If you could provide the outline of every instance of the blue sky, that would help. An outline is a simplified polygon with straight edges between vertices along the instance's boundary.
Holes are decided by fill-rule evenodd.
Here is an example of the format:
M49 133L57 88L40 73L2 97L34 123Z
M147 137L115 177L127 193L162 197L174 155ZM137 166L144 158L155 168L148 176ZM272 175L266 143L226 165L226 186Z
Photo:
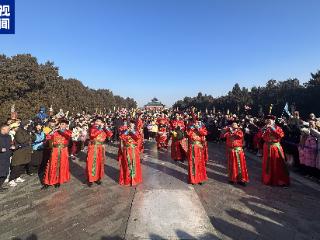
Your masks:
M0 35L0 52L10 56L19 53L30 53L38 58L40 62L51 60L60 68L60 74L66 78L71 77L77 78L91 88L109 88L116 94L135 98L140 106L155 96L168 105L185 96L195 96L199 91L216 96L224 95L237 82L242 86L251 87L255 85L263 85L270 79L284 80L291 77L297 77L303 82L308 80L310 73L320 69L320 20L319 15L320 1L316 0L114 0L27 0L16 0L16 35Z

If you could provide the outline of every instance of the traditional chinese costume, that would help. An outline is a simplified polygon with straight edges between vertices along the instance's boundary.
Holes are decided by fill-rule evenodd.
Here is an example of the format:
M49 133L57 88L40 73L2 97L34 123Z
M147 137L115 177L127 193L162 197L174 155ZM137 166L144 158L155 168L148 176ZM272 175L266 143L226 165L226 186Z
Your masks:
M243 133L241 129L231 130L230 128L226 128L225 131L226 131L223 135L224 138L226 138L226 148L228 164L228 169L229 181L236 183L236 182L240 182L245 183L249 181L247 169L246 164L245 155L242 147L243 145Z
M137 121L137 129L139 132L141 137L139 138L138 145L140 149L140 153L143 153L144 151L144 143L143 126L144 124L142 119L140 118L138 118Z
M207 131L205 126L203 125L199 128L197 128L192 124L187 131L188 141L188 162L189 168L188 166L189 183L194 184L202 183L207 180L206 163L208 159L206 139Z
M122 146L121 147L121 151L118 153L122 155L118 157L120 169L119 182L120 185L136 185L142 182L142 175L140 159L140 152L139 141L141 137L139 132L126 130L121 133L120 138Z
M276 185L285 186L290 184L289 173L286 165L285 160L284 152L280 143L281 138L284 137L284 132L280 127L276 126L274 127L270 127L264 130L262 135L263 141L264 139L263 153L262 178L262 182L267 185Z
M165 117L161 117L157 119L158 131L157 137L156 138L158 150L159 149L163 147L166 148L168 147L168 134L169 122L167 118Z
M90 133L90 141L88 147L87 159L86 170L87 178L89 183L100 181L103 178L104 174L104 165L106 157L105 154L105 142L106 138L110 138L113 134L111 130L102 128L95 126L93 126L90 130L89 135Z
M43 183L46 185L50 185L61 184L70 181L69 162L68 144L72 134L71 130L59 130L47 135L46 139L52 141L52 150L50 158L47 164Z
M172 141L171 146L171 157L173 160L180 161L185 159L187 151L187 141L184 135L185 129L184 121L180 120L173 120L171 123L171 137Z

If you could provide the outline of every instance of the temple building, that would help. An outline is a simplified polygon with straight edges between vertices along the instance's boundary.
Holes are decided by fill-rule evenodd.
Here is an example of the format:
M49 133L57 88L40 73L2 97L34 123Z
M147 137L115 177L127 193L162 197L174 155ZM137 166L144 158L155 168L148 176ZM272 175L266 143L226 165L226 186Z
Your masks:
M150 103L149 101L144 107L147 110L159 110L157 111L161 110L160 111L164 109L165 105L160 102L157 98L153 98Z

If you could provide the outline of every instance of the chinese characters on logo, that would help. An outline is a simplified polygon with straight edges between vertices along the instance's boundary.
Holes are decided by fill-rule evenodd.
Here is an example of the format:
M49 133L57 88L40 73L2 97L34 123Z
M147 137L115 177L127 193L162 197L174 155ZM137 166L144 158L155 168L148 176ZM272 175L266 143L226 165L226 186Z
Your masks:
M10 6L8 5L0 5L0 29L5 29L10 30Z
M14 0L0 0L0 34L14 34L15 30L15 7Z

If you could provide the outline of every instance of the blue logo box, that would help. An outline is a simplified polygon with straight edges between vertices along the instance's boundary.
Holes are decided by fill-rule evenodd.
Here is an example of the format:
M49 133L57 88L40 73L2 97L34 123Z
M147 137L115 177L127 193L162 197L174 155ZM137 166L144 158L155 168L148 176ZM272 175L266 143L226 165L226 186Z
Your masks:
M0 34L14 34L15 32L15 0L0 0Z

